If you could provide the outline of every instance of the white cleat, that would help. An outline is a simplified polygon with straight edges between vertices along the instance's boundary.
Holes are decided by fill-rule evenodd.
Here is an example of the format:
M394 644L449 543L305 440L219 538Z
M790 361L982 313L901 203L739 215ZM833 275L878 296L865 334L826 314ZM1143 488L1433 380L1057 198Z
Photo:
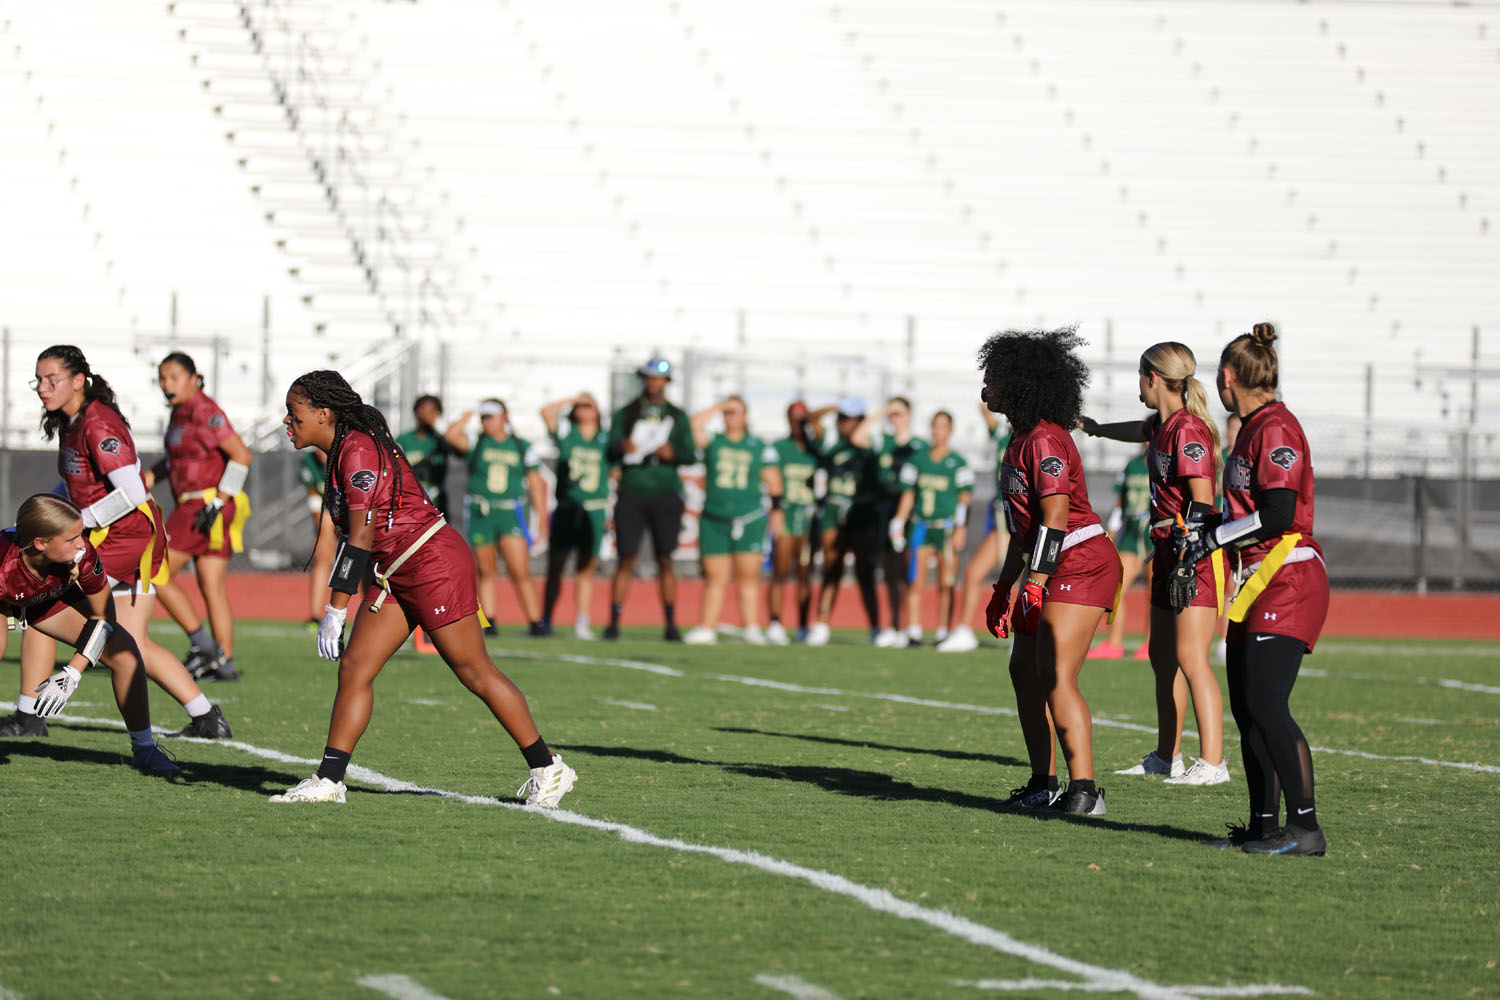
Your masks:
M748 625L742 631L742 640L748 644L759 646L767 645L767 636L758 625Z
M1153 750L1142 758L1140 763L1131 767L1114 771L1118 775L1157 775L1171 777L1180 777L1186 773L1180 757L1175 758L1169 762L1158 755L1157 751Z
M975 650L979 648L979 643L975 634L970 626L960 625L953 630L947 638L938 643L937 648L938 652L966 652Z
M826 623L818 622L810 626L805 642L806 645L818 647L825 646L829 643L831 632L829 627Z
M1181 775L1166 778L1164 784L1206 786L1223 784L1231 781L1227 761L1214 765L1196 758L1194 764Z
M562 761L559 755L553 754L551 764L545 767L531 769L529 778L516 792L517 797L525 797L525 805L549 808L555 807L564 795L573 788L577 778L576 772Z
M765 639L769 644L779 646L787 646L791 639L780 621L772 621L765 630Z
M888 628L878 631L871 643L878 648L904 648L906 644L906 637L901 633L893 629Z
M283 793L269 796L269 801L275 803L300 802L332 802L342 804L346 802L346 785L342 782L335 782L325 778L315 776L303 780L291 789Z
M576 639L587 641L591 641L595 639L595 634L587 623L576 623L574 627L574 634Z
M717 636L715 630L699 625L690 629L683 637L682 642L687 645L711 645L717 643Z

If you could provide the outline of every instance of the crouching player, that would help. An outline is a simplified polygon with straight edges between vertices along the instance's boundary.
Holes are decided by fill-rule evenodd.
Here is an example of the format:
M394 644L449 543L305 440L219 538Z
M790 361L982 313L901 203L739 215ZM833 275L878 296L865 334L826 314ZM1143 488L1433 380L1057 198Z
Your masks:
M380 411L367 405L336 371L310 371L296 380L287 393L284 423L295 448L318 447L328 453L325 506L342 540L330 581L332 593L318 630L318 655L340 663L327 745L316 775L271 798L272 802L345 802L344 776L353 751L372 717L374 678L415 628L420 625L451 670L486 705L520 747L531 773L519 792L529 805L554 806L575 783L576 773L552 753L536 729L524 696L487 656L480 624L475 561L466 543L434 507L397 446ZM366 598L345 648L344 628L349 602L362 591Z
M180 770L169 755L156 746L151 728L145 670L138 647L128 632L114 624L114 607L103 565L94 547L85 538L80 511L66 500L53 494L34 495L21 504L15 527L0 533L0 613L56 640L74 645L76 651L66 666L20 698L20 710L45 718L59 714L78 685L84 670L101 663L112 672L115 698L132 743L132 764L146 772L165 773Z

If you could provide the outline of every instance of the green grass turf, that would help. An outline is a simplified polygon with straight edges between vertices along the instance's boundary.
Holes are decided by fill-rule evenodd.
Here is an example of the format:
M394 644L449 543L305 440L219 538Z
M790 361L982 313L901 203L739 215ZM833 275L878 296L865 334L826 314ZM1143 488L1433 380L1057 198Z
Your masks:
M868 649L850 634L826 649L670 646L641 631L616 644L518 639L513 631L490 647L528 696L543 733L581 775L564 808L691 844L742 849L837 875L933 911L946 911L1062 956L1165 985L1267 984L1308 987L1321 997L1457 997L1500 992L1500 815L1496 774L1410 761L1316 753L1319 812L1331 842L1328 858L1265 858L1211 850L1196 843L1246 814L1237 742L1228 744L1234 782L1201 790L1112 775L1154 745L1150 733L1097 725L1094 744L1109 815L1078 821L996 813L989 803L1026 779L1022 742L1013 716L860 696L874 692L1008 710L1013 704L1001 649L962 655ZM1079 977L870 907L796 879L562 823L525 811L377 789L352 779L347 806L271 806L264 798L312 772L223 745L179 744L180 780L153 779L127 768L125 734L111 725L58 722L47 741L0 741L0 834L6 846L0 997L379 997L355 981L364 975L405 974L442 997L778 996L754 977L787 974L843 997L989 997L965 982ZM1314 746L1500 766L1500 694L1442 685L1443 680L1493 687L1496 649L1435 643L1330 641L1306 661L1293 709ZM400 653L377 680L375 717L354 762L394 778L469 795L508 796L525 776L510 740L436 658ZM300 627L246 623L240 636L241 683L210 687L241 741L305 759L320 755L335 676ZM1082 683L1097 718L1147 726L1155 718L1146 664L1091 662ZM102 676L88 676L68 715L115 720ZM680 669L681 677L556 657L630 658ZM183 712L153 686L157 724L181 726ZM731 683L722 674L843 692L810 693ZM15 643L0 671L0 699L15 697ZM1064 996L1038 983L1014 995Z

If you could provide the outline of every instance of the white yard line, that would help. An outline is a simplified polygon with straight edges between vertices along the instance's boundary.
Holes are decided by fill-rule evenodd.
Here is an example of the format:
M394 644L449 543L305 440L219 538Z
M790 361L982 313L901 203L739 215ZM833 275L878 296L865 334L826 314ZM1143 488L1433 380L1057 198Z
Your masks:
M1090 984L1100 984L1104 991L1130 993L1147 1000L1188 1000L1205 994L1144 979L1124 971L1075 960L948 911L926 907L895 896L890 891L860 884L840 875L748 850L692 843L674 838L662 837L642 829L565 810L523 806L518 802L465 794L417 785L354 764L348 768L348 779L388 791L441 797L466 803L535 814L552 821L611 834L630 844L661 848L680 854L699 854L804 883L825 892L850 899L871 910L924 924L959 940L1079 977ZM204 740L181 737L178 742L230 748L270 761L314 767L319 762L237 740ZM59 715L56 721L124 727L118 720ZM294 804L274 807L292 809L334 808L330 805ZM1216 987L1215 989L1265 990L1266 985ZM1287 992L1306 992L1304 987L1285 987ZM431 994L415 994L413 998L430 998Z
M752 980L757 984L802 1000L843 1000L837 994L792 975L758 974Z
M1019 980L1002 980L954 981L954 985L988 991L1033 993L1043 991L1084 992L1110 992L1110 987L1106 984L1086 981L1082 982L1028 978ZM1179 988L1199 997L1253 997L1290 994L1310 995L1314 992L1306 987L1275 984L1254 984L1245 986L1216 987L1212 986L1187 986Z
M657 706L647 703L610 699L600 699L600 703L607 705L645 711L658 711Z
M355 984L384 994L396 1000L448 1000L443 996L434 992L404 974L383 974L367 976L355 980Z

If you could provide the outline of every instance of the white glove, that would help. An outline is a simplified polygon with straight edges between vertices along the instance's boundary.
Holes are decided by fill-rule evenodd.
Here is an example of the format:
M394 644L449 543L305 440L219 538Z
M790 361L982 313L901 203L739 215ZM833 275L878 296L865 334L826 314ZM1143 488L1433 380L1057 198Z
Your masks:
M318 629L317 646L320 657L335 662L340 660L344 647L344 627L347 613L347 609L337 609L331 605L325 605L325 612Z
M533 557L540 557L546 554L548 550L549 542L547 538L538 536L533 542L529 551L529 555Z
M60 671L50 677L35 688L37 714L43 717L51 717L61 712L71 694L78 688L82 673L70 666L64 666Z
M893 550L897 553L905 552L906 540L905 534L906 520L897 518L889 521L889 537Z

